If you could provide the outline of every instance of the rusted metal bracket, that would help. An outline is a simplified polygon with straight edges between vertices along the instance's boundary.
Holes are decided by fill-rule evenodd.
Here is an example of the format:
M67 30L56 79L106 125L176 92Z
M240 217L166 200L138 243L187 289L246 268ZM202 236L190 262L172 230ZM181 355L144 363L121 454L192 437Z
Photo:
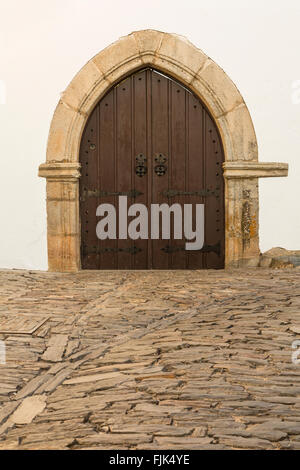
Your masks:
M160 249L165 252L169 254L180 251L184 251L191 254L194 253L203 253L214 252L219 256L220 256L221 250L220 241L214 245L204 245L201 250L187 250L185 249L185 245L181 245L175 246L168 245Z
M116 191L108 192L110 191L93 190L89 190L83 191L83 193L81 197L81 201L85 201L86 199L87 198L92 197L96 197L117 196L126 196L131 198L135 198L140 195L143 195L143 193L134 189L133 190L125 191Z
M135 246L131 247L125 248L109 248L111 247L103 248L93 247L90 249L85 248L87 247L83 247L83 254L86 255L92 254L111 253L116 253L120 252L129 253L133 255L137 254L137 253L142 251L142 249Z
M162 195L169 198L169 197L182 196L198 196L205 197L214 195L218 194L218 190L212 190L206 189L195 191L185 191L170 189L162 192Z

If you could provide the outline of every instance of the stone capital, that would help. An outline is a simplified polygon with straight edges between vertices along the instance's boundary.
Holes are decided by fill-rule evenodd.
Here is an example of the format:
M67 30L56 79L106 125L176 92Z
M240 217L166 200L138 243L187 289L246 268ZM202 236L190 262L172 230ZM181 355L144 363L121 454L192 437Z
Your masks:
M269 162L245 161L227 161L223 163L224 177L228 179L233 178L249 178L272 177L279 177L288 176L288 164L286 163Z
M41 177L45 177L49 180L78 180L80 177L80 166L81 166L79 162L69 163L71 162L51 162L49 163L44 163L39 166L39 171L38 175Z

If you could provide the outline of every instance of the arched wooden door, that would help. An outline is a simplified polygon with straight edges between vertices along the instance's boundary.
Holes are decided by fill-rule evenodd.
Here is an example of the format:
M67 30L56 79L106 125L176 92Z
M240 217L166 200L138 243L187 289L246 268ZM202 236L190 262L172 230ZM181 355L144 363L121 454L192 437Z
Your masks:
M82 137L80 152L81 173L80 186L81 246L82 269L181 269L224 268L224 187L222 169L224 158L221 140L215 124L202 102L181 84L152 69L147 68L133 74L112 88L100 101L89 118ZM118 197L127 194L128 204L141 203L150 208L151 204L204 204L205 208L205 240L202 250L190 251L185 250L185 240L172 239L114 239L98 240L96 233L96 226L99 220L95 212L100 203L109 203L118 209Z

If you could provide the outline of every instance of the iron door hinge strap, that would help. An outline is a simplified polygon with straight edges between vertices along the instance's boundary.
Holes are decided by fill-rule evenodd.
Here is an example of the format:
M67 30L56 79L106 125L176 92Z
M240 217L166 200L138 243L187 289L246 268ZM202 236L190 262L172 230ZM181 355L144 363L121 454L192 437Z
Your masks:
M98 197L117 196L126 196L131 198L135 198L138 196L143 195L143 193L137 190L133 189L134 190L124 191L112 191L92 190L84 190L80 200L84 201L90 197Z
M185 196L198 196L205 197L215 195L216 195L220 192L218 190L214 190L204 189L196 191L185 191L170 189L162 192L162 195L166 197Z
M109 253L116 253L120 252L129 253L134 255L142 251L142 249L135 246L131 247L125 248L109 248L111 247L104 248L100 248L94 247L90 249L83 247L83 254L86 255L94 254Z
M192 254L195 253L205 253L214 252L220 256L221 250L220 240L219 242L214 245L205 245L199 250L187 250L185 249L185 245L171 246L173 245L166 245L165 247L161 248L161 250L168 254L181 251L186 251L184 252Z

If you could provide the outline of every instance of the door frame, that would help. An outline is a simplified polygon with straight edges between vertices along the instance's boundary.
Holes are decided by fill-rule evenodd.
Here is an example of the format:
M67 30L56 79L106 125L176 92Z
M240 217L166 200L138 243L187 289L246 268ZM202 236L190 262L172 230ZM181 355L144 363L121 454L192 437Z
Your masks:
M82 133L88 118L97 103L108 91L117 82L141 68L151 67L177 80L196 95L208 109L215 122L220 134L224 151L223 173L225 180L225 267L257 266L259 261L258 213L259 208L258 193L258 177L288 176L288 165L284 163L259 162L257 142L253 124L247 106L235 85L219 66L182 36L151 30L145 30L132 33L118 40L91 59L77 74L62 95L53 116L48 139L46 163L39 165L39 176L46 177L48 261L49 271L62 272L73 272L81 269L80 250L79 185L80 172L79 152Z

